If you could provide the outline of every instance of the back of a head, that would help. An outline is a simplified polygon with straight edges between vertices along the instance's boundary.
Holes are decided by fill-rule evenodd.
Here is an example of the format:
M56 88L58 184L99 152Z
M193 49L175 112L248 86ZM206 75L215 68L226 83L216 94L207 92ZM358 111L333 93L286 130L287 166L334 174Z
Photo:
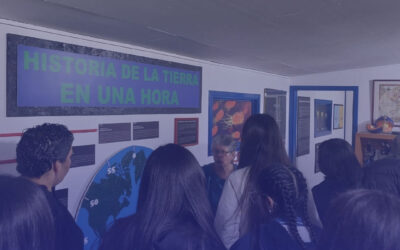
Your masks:
M364 173L363 177L362 184L364 188L379 190L386 192L391 193L400 197L400 159L392 158L383 158L385 159L380 159L373 162L363 169Z
M198 227L199 231L209 235L215 236L212 224L212 214L210 205L208 201L205 189L205 179L201 168L198 162L190 151L183 147L175 144L167 144L156 149L147 160L141 181L137 211L136 226L139 230L135 230L134 237L140 239L142 243L139 249L143 249L162 233L182 224L191 223Z
M327 221L320 240L320 245L319 249L324 250L386 250L400 250L399 242L400 232L400 199L392 195L374 190L366 190L360 189L346 192L336 198L332 203L328 212Z
M73 139L73 135L64 125L44 123L44 124L28 129L24 132L17 146L17 171L22 175L28 177L33 177L38 178L51 169L53 163L57 161L64 162L72 145Z
M297 228L297 218L301 218L304 224L309 230L310 235L315 243L315 235L313 230L312 230L308 215L307 202L308 193L306 181L303 175L298 169L280 164L271 164L260 173L257 183L257 188L260 196L265 197L270 197L273 201L273 207L268 208L273 218L277 217L285 221L291 234L300 246L304 249L304 243L301 238Z
M361 179L362 172L361 167L356 157L350 144L346 141L342 139L335 138L324 141L319 147L318 154L318 161L321 171L325 176L328 179L334 180L340 182L349 187L357 186Z
M288 164L289 160L281 138L278 126L273 117L267 114L254 114L247 119L244 125L242 133L240 149L239 167L253 166L259 157L263 157L263 162L268 164L269 163L278 162Z
M304 178L300 171L293 167L289 167L281 164L273 164L267 167L260 173L257 184L259 192L263 195L272 198L275 204L274 211L275 215L284 217L287 215L287 211L293 208L293 212L301 211L304 205L307 201L307 186ZM282 219L288 219L287 217Z
M221 146L226 147L230 150L228 151L234 151L236 148L236 142L232 136L230 135L218 135L214 137L212 141L212 148L216 147L217 146Z
M53 219L50 208L44 193L40 188L28 180L22 178L18 178L7 176L0 176L0 239L0 250L53 250L55 237Z

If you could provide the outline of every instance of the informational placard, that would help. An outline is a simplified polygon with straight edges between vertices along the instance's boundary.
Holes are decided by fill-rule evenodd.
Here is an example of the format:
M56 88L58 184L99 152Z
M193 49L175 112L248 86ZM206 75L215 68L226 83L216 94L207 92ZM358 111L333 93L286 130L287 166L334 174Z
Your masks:
M99 124L99 142L100 144L105 143L117 142L126 141L130 141L131 139L131 123L114 123L110 124Z
M286 97L287 93L286 91L271 89L266 88L265 90L264 88L264 113L271 115L276 121L278 125L282 139L285 140L286 130Z
M67 209L68 207L68 189L66 188L62 189L56 190L54 192L55 197L61 202L59 203L63 204Z
M197 145L198 143L198 135L199 129L198 125L199 123L198 118L175 118L175 129L174 143L177 144L184 146L188 146Z
M298 99L298 103L297 108L298 106L297 127L297 141L296 145L297 152L297 156L305 155L310 153L310 98L308 97L300 97L299 95Z
M201 97L202 71L201 67L160 60L64 43L11 34L7 34L7 116L33 116L66 115L142 114L171 113L201 113Z
M95 163L95 146L94 144L92 145L88 145L74 146L72 147L73 153L71 159L71 168L85 166L94 165Z
M157 121L152 121L148 122L137 122L133 123L132 130L133 128L133 140L137 140L154 138L158 138L159 136L159 122Z

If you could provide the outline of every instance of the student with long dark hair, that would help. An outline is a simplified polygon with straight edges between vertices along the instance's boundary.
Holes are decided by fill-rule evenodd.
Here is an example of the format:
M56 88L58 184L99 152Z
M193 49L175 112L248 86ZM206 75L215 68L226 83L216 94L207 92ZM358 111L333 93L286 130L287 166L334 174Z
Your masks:
M261 171L257 183L257 192L252 195L255 199L260 200L259 208L264 208L249 215L262 224L256 226L253 230L246 234L235 243L230 249L233 250L273 250L277 249L282 250L293 250L310 249L315 246L316 240L314 229L310 223L307 210L307 201L308 193L306 181L301 172L294 167L290 167L280 164L272 164Z
M9 176L0 176L0 250L56 250L54 242L55 235L54 230L54 224L52 214L45 195L39 187L28 180Z
M217 250L224 249L213 227L212 222L213 215L207 198L204 175L200 166L196 159L188 150L181 146L173 144L167 144L156 149L147 160L141 181L136 215L118 220L104 237L100 250L167 250L171 249L178 250Z
M229 248L239 237L253 229L259 222L253 220L252 213L260 210L260 201L252 199L252 194L256 192L256 187L257 179L262 170L272 163L279 163L288 166L290 162L282 141L277 123L270 115L264 114L255 114L248 118L244 125L241 139L239 165L239 169L230 175L225 184L224 189L218 207L214 224L217 231L226 247Z
M318 151L318 163L322 173L325 175L325 179L319 184L313 187L312 190L314 201L322 224L324 224L326 217L326 212L331 201L339 194L351 189L359 187L361 183L362 171L361 167L356 157L350 144L346 140L335 138L322 142Z
M83 234L66 207L57 200L53 192L55 186L63 180L69 170L71 162L73 135L64 125L46 123L35 127L27 129L23 134L17 146L16 152L17 154L17 171L25 178L36 184L43 190L51 209L53 215L55 226L55 242L57 250L79 250L83 249L84 243Z
M374 190L352 190L338 196L332 203L328 211L327 219L321 236L319 250L400 250L400 246L399 242L400 236L400 199L393 195Z

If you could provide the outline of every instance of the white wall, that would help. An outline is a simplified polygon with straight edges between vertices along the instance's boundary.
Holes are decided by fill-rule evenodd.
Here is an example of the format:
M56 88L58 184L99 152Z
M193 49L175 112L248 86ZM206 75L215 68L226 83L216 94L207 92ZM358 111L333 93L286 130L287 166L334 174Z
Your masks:
M317 99L328 100L332 101L332 115L333 113L333 104L340 104L345 105L345 91L298 91L298 96L305 97L310 97L310 124L309 131L310 135L309 154L303 155L296 158L296 165L306 178L309 190L309 211L311 215L311 218L317 218L317 212L314 206L313 198L311 192L311 188L318 184L322 181L324 176L321 172L315 174L315 144L319 143L332 138L339 138L344 139L345 134L344 132L345 128L339 129L333 129L333 120L332 123L332 133L322 136L314 137L314 100Z
M74 146L92 144L96 144L96 165L71 169L66 178L57 188L69 188L69 210L74 214L86 187L97 169L110 157L125 147L132 145L137 145L149 147L153 149L162 144L173 142L173 130L174 118L199 117L199 145L188 147L202 164L210 162L212 158L207 156L208 124L208 91L211 90L260 94L260 108L262 112L263 102L263 88L273 88L287 91L290 83L289 78L207 62L167 53L110 41L97 39L40 27L0 19L0 134L22 132L26 128L46 122L63 123L71 130L80 129L89 129L98 128L98 124L105 123L148 121L159 121L160 137L155 139L104 144L98 144L98 133L75 134ZM155 115L130 115L108 116L73 116L63 117L59 116L43 117L6 117L6 33L29 36L56 41L103 49L107 50L194 65L202 67L202 114ZM20 137L0 137L0 160L15 159L15 147ZM15 164L0 164L0 174L5 173L17 174L15 170Z
M310 153L305 155L300 156L296 158L296 165L303 173L306 176L308 183L310 189L315 185L319 183L323 180L323 175L320 173L314 173L315 159L315 144L319 143L332 138L339 138L344 139L344 129L333 129L333 123L332 126L332 133L324 136L314 137L314 100L317 99L328 100L332 101L332 109L334 104L345 104L345 91L299 91L298 96L306 97L310 97L310 149Z
M400 64L395 65L391 65L358 69L340 71L325 73L305 75L305 76L294 77L291 79L293 85L317 85L328 86L326 85L335 86L359 86L358 107L358 131L366 131L365 125L371 122L372 92L372 80L393 79L400 79Z

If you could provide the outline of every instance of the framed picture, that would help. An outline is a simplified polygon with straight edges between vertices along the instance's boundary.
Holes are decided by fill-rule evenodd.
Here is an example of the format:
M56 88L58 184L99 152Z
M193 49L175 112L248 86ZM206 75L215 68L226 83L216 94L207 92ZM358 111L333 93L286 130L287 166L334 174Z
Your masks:
M316 99L314 101L314 137L318 137L326 135L331 134L332 126L332 101L328 100L324 100Z
M391 118L394 122L394 126L400 127L400 80L373 80L373 96L372 119L372 123L380 117L385 115Z
M186 146L191 146L196 145L198 144L199 126L199 119L197 118L175 118L174 123L174 143L179 145Z
M217 135L228 134L232 135L233 138L239 142L243 126L247 118L256 113L260 113L260 95L256 94L250 94L214 91L209 91L209 122L208 145L208 155L211 155L211 145L213 137Z
M340 104L334 104L333 117L333 129L342 129L344 125L344 105Z

